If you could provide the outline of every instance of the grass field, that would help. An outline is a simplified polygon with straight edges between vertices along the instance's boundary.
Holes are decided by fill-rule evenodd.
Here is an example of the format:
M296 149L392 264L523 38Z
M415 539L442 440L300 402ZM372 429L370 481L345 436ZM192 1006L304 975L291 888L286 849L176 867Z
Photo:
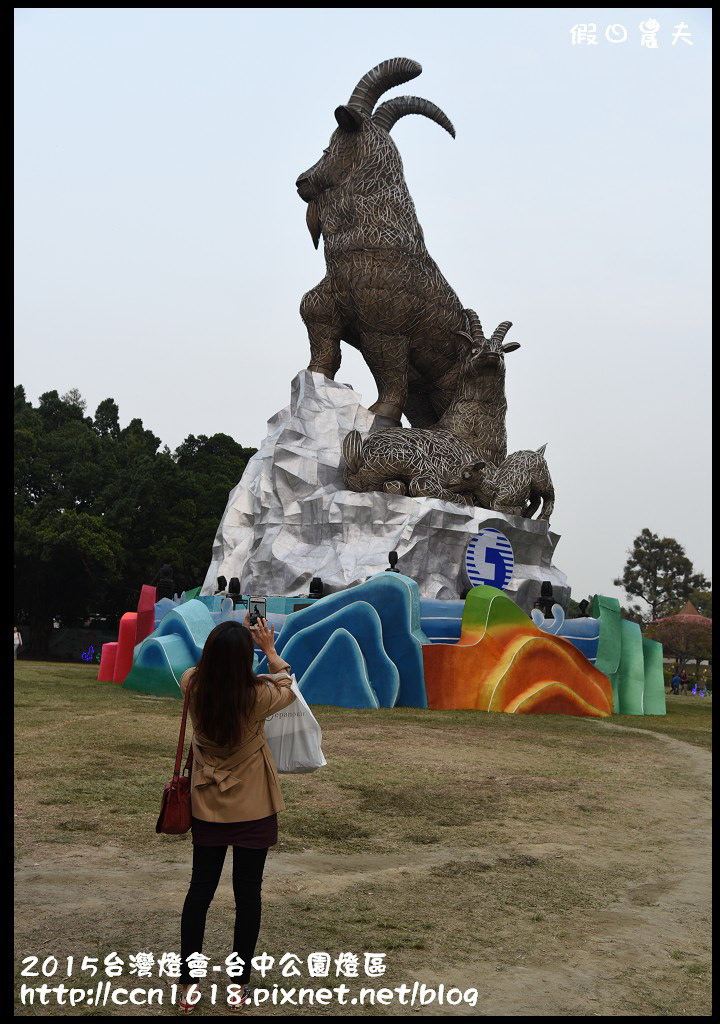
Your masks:
M264 984L397 986L414 982L479 989L477 1007L345 1006L342 1015L693 1016L710 1014L709 827L711 699L670 697L667 718L616 716L608 720L415 710L353 711L323 707L314 709L323 729L327 767L312 776L282 776L287 810L280 815L280 844L270 852L264 883L264 919L257 952L307 954L316 951L386 952L387 972L381 980L292 979L270 974ZM163 784L171 774L181 705L95 682L96 667L19 661L16 665L16 956L75 958L178 950L180 913L190 874L191 838L159 836L153 831ZM209 914L205 953L220 964L229 951L234 909L227 869ZM157 1015L171 1008L24 1006L15 1015ZM266 1006L249 1012L266 1016L335 1015L338 1006ZM124 976L112 984L158 986ZM203 1009L204 1016L227 1013L220 1005Z

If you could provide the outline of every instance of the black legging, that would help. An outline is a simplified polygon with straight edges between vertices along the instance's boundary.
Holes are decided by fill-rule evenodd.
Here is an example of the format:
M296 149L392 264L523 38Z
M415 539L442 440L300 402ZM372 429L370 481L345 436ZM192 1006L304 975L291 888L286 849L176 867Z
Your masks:
M261 915L261 890L263 871L268 850L233 847L233 885L236 907L233 950L245 963L241 977L230 979L235 983L247 983L251 973L251 959L254 953L259 931ZM190 887L184 904L181 921L181 954L182 960L180 984L190 984L197 980L190 977L186 957L202 950L207 912L216 890L222 872L227 846L193 846L193 863Z

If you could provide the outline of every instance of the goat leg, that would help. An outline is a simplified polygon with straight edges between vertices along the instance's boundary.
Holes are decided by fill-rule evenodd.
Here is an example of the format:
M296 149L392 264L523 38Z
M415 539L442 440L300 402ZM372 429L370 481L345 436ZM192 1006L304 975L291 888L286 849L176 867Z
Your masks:
M416 497L428 496L438 498L458 504L473 505L472 495L456 493L447 489L435 477L419 475L412 479L409 486L409 495Z
M378 387L378 399L369 409L377 415L400 422L407 398L408 382L408 363L409 341L408 335L372 333L364 333L362 351Z
M332 380L341 364L341 346L342 326L327 277L318 286L305 294L301 302L300 312L307 329L310 343L311 357L308 369L313 372L317 372Z
M402 480L387 480L383 483L382 488L383 492L388 494L407 495L407 486Z
M533 494L527 503L522 515L526 518L531 519L540 506L541 500L540 496Z

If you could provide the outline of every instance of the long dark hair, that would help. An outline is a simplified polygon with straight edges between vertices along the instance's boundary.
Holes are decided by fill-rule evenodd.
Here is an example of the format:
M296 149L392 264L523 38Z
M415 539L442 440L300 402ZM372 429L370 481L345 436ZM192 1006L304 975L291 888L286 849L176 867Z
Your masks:
M198 731L213 744L221 747L239 744L247 720L254 707L257 693L256 686L260 681L253 672L253 642L250 632L236 620L219 623L209 634L194 674L192 684Z

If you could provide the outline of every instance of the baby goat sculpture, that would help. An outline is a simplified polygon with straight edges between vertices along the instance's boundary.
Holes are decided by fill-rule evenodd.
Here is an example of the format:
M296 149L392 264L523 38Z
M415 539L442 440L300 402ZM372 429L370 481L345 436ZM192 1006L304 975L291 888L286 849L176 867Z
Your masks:
M443 481L442 492L434 496L446 497L450 494L472 495L474 503L506 514L532 518L542 500L542 509L537 519L548 521L554 508L554 489L544 454L546 445L542 445L537 451L523 450L511 454L497 467L487 462L478 461L461 467L459 474L452 479Z
M429 255L404 176L400 155L389 133L399 118L414 113L430 118L454 137L456 132L447 116L431 101L411 96L394 97L374 109L379 97L389 89L419 76L422 65L407 58L392 58L375 67L360 79L347 104L334 110L338 126L320 160L296 179L298 195L308 204L307 223L316 249L323 237L327 272L322 282L303 296L300 312L309 334L311 353L309 369L333 379L341 363L341 339L360 350L378 386L378 399L370 408L374 413L400 422L403 411L413 427L433 425L446 410L456 389L461 346L456 333L466 329L462 303Z

